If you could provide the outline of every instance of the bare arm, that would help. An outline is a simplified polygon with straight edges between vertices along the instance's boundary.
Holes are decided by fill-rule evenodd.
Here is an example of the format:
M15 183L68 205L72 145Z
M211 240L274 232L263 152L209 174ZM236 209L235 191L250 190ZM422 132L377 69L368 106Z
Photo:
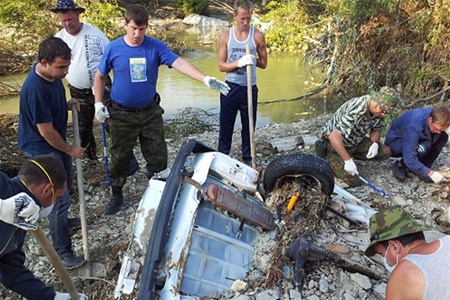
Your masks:
M84 152L83 148L77 146L73 146L64 141L61 136L54 128L51 122L41 123L37 124L38 130L41 135L50 145L56 149L69 155L75 158L83 158Z
M381 132L377 130L373 130L372 132L371 130L370 136L370 140L373 142L378 142L380 141L381 133Z
M97 71L94 81L94 88L95 102L102 102L105 89L106 80L107 76Z
M344 161L351 159L351 158L346 149L345 148L343 141L341 132L338 132L340 131L334 129L329 135L328 137L331 145L334 149Z
M203 82L203 80L206 76L206 74L201 71L196 67L192 64L186 60L180 57L176 59L172 65L173 68L179 72L191 78L200 82Z
M228 46L227 44L229 37L230 32L227 30L220 35L219 41L218 60L219 68L220 72L229 72L234 70L238 68L238 62L236 61L232 62L228 62L227 59L227 51Z
M256 66L262 69L264 69L267 67L268 59L266 44L264 34L260 31L256 29L255 30L255 40L257 48L257 55L258 53L257 59Z

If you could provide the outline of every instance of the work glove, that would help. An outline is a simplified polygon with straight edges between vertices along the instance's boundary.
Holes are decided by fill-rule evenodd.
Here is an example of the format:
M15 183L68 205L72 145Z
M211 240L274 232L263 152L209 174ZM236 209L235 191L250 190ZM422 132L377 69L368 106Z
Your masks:
M203 78L203 83L209 88L218 91L224 95L227 95L230 89L230 88L226 83L215 78L216 77L205 76L204 80Z
M255 56L251 54L247 54L243 56L237 61L238 68L240 68L244 67L248 65L252 65L254 64Z
M54 300L70 300L72 299L69 293L65 293L55 292L55 295ZM79 293L79 299L82 300L88 300L88 297L84 294Z
M369 148L367 153L366 158L370 159L375 157L378 154L379 146L377 142L373 142L371 146Z
M102 103L104 102L95 102L94 107L95 105L95 116L98 121L102 123L104 123L106 119L110 117L108 110L104 104Z
M354 163L353 159L349 159L349 160L344 161L344 170L352 175L358 174L357 168L355 163Z
M444 179L443 175L442 175L438 172L434 171L434 172L430 177L433 181L435 183L439 183Z
M6 223L11 224L20 228L24 230L36 230L37 226L33 224L38 220L39 216L40 207L36 204L32 198L25 193L22 192L18 194L6 199L0 199L0 220Z

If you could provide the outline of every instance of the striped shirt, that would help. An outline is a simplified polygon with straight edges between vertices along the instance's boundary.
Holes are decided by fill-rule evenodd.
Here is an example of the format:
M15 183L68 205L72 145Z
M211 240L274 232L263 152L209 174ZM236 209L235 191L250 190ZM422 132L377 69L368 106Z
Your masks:
M371 100L370 95L364 95L364 96L353 98L346 102L339 108L325 125L323 131L326 138L334 130L339 131L342 135L344 146L348 148L356 146L361 142L364 137L374 130L381 131L384 125L383 117L379 116L372 116L369 109Z

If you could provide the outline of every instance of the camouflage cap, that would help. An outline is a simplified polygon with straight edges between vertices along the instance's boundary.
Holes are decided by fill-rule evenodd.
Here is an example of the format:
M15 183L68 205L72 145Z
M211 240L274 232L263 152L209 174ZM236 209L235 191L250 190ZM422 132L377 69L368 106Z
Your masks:
M364 253L368 256L372 256L375 254L374 245L380 242L397 238L406 235L419 232L434 230L433 227L418 222L399 205L395 205L379 211L370 217L370 244Z
M377 92L371 92L371 96L374 101L381 106L382 109L388 110L396 106L397 102L400 100L400 96L398 92L394 89L386 86L384 86Z

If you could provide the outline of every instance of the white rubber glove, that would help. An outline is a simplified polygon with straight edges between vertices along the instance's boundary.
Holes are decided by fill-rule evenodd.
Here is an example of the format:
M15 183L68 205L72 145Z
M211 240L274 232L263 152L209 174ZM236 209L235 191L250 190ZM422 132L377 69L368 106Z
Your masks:
M24 230L36 230L37 226L32 223L36 222L39 216L40 207L36 204L32 198L25 193L22 192L9 198L4 200L0 199L0 220L6 223L11 224L20 228Z
M103 102L95 102L94 107L95 105L95 116L98 121L102 123L104 123L106 119L110 117L108 110L104 104Z
M230 89L230 88L226 83L215 78L216 77L205 76L204 80L203 78L203 83L209 88L218 91L224 95L227 95Z
M444 179L443 175L442 175L438 172L434 171L434 172L430 177L433 181L435 183L439 183Z
M367 153L366 158L370 159L375 157L378 154L379 146L377 142L373 142L371 146L369 148Z
M344 161L344 170L351 174L352 175L358 174L357 168L355 163L354 163L353 159L349 159L349 160Z
M248 65L252 65L254 64L255 56L251 54L247 54L243 56L237 61L238 68L240 68L244 67Z
M65 293L55 292L55 295L54 300L70 300L72 299L69 293ZM88 300L88 297L84 294L79 293L79 299L82 300Z

